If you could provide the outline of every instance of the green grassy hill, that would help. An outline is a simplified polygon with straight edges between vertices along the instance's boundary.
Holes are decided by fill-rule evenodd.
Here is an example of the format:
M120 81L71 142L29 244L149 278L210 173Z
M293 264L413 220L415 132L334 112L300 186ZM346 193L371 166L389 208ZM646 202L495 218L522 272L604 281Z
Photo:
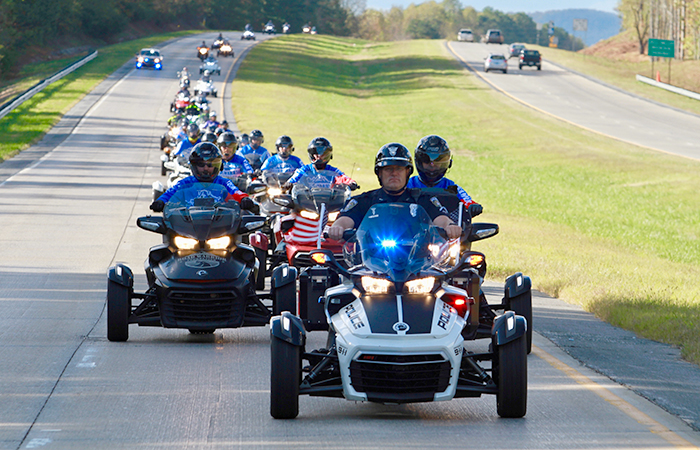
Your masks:
M293 137L299 155L306 159L305 146L314 136L327 136L336 149L333 164L350 173L368 190L378 186L372 169L374 155L383 144L397 140L412 149L423 135L436 133L447 139L456 156L450 175L486 208L481 220L500 223L501 234L476 246L487 254L490 278L500 280L517 270L530 275L537 289L582 305L610 322L636 331L645 336L683 346L685 356L700 363L698 286L691 281L700 276L700 230L699 163L627 145L566 125L516 104L479 83L447 54L441 41L410 41L374 43L320 36L289 36L259 44L247 57L232 86L234 113L241 130L262 129L270 142L283 133Z

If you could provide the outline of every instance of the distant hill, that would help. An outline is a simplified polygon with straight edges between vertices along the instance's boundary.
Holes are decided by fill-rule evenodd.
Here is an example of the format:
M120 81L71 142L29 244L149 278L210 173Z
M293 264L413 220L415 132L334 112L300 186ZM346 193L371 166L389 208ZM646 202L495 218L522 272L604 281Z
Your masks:
M616 14L612 13L589 9L568 9L564 10L556 10L541 12L527 13L536 23L546 23L553 21L555 27L563 28L569 33L583 40L587 46L592 45L601 40L606 39L619 33L621 25L621 20ZM588 28L587 32L577 31L573 31L573 19L587 19L588 23Z

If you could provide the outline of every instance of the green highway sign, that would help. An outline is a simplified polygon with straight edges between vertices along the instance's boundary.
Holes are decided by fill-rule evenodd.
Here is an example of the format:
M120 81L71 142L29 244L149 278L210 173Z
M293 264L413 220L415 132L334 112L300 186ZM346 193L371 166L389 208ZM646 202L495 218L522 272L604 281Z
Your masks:
M648 39L648 55L651 56L674 58L675 56L675 40L652 39Z

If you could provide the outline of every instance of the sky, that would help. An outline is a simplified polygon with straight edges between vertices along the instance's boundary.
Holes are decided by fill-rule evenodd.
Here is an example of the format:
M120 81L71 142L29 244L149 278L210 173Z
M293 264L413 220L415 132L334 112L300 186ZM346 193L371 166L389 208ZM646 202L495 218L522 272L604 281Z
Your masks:
M574 9L592 9L614 13L614 8L618 5L618 0L530 0L526 2L519 0L461 0L462 7L471 6L480 11L489 6L497 10L508 13L511 12L542 12L551 10ZM367 8L387 10L394 6L406 7L412 3L423 3L424 0L366 0Z

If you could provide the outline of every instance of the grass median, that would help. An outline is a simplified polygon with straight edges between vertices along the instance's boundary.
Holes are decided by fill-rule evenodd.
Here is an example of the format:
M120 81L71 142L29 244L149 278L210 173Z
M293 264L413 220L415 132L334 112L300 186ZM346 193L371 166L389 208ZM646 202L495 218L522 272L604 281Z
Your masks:
M0 162L11 157L41 139L46 132L59 121L64 114L99 83L133 57L140 48L153 46L172 38L202 32L200 31L185 31L159 35L126 42L100 48L96 58L75 71L47 87L0 120ZM60 63L54 62L32 65L27 73L27 78L17 82L29 87L41 78L56 71L72 63L75 59L68 59L65 65L55 68Z
M647 150L583 131L528 109L485 87L447 54L441 41L411 41L376 43L322 36L286 36L257 45L245 60L232 86L234 113L241 130L263 129L268 143L285 133L294 139L299 156L306 160L305 147L314 136L326 136L336 149L333 164L355 177L366 190L378 187L372 168L374 156L381 145L397 140L413 150L420 137L434 133L445 137L453 150L455 160L449 175L486 208L480 220L500 223L501 234L474 247L487 253L490 279L500 280L517 270L531 276L536 289L581 305L604 319L650 338L681 346L685 357L700 364L700 295L695 279L700 278L700 207L698 170L700 163Z

